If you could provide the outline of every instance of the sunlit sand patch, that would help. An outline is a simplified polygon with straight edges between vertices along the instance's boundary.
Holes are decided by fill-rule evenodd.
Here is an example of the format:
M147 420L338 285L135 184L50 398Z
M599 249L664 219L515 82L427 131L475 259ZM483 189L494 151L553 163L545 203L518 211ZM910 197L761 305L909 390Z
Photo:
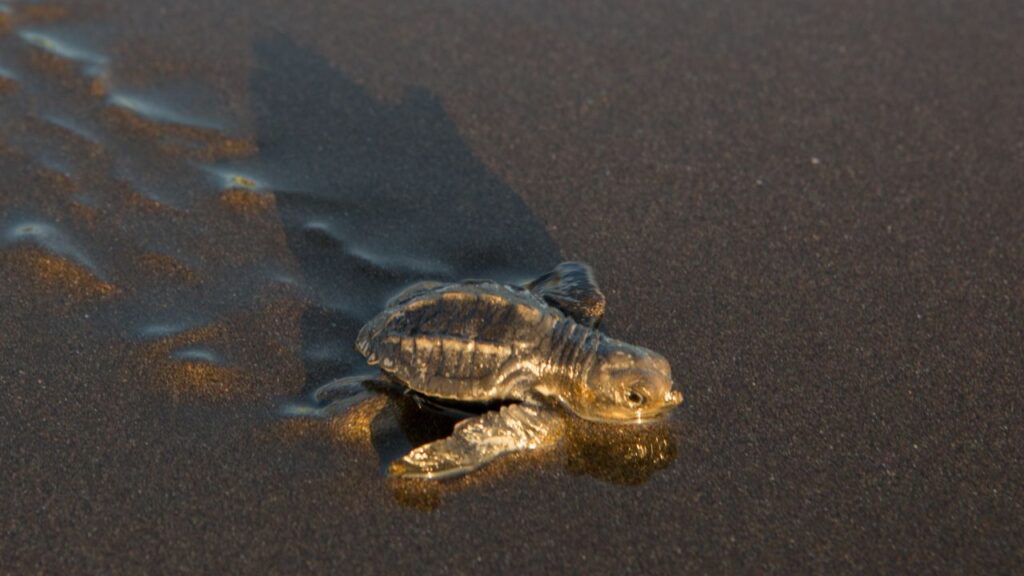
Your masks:
M658 422L637 426L600 424L573 418L568 423L565 442L566 466L572 473L583 474L611 483L625 485L636 485L647 481L654 473L667 467L675 460L677 452L674 436L668 422Z
M117 292L116 287L109 283L101 280L87 270L66 259L39 251L29 251L28 253L33 264L34 270L41 279L51 284L65 287L73 294L87 298L108 296Z
M243 376L241 370L228 366L222 356L210 347L202 345L192 345L172 350L169 355L171 360L163 373L173 382L172 390L176 396L195 396L220 399L234 397L240 381Z
M161 372L166 386L171 392L173 397L179 400L190 398L203 398L209 400L224 400L237 397L237 390L243 377L238 369L220 366L200 361L177 361L166 364Z
M34 284L26 290L62 295L74 302L109 297L119 292L115 286L97 277L89 270L67 259L32 246L20 246L3 251L3 260L9 260L16 271L21 273ZM13 282L15 278L5 278L4 282Z
M151 324L147 330L149 336L159 338L151 345L159 354L170 357L172 352L176 349L194 346L212 345L214 343L225 341L226 337L226 331L224 325L217 323L212 323L199 326L194 326L183 329L175 329L185 324L167 324Z
M227 206L240 212L249 213L269 211L275 207L275 197L271 194L240 188L232 188L222 192L220 196L221 201Z
M12 9L8 5L4 4L0 4L0 33L6 32L10 30L11 23L10 21Z
M391 490L396 503L403 507L422 512L431 512L436 510L440 507L444 496L451 493L454 489L449 485L442 485L441 483L424 480L412 480L391 478L389 481Z
M334 437L340 441L354 444L369 450L373 449L371 430L371 425L373 421L387 405L389 400L386 395L378 394L354 406L346 412L335 417L330 420L330 428Z
M211 344L224 343L227 339L225 328L218 325L209 325L182 332L178 332L157 340L146 347L149 351L144 362L153 373L157 381L177 399L197 397L209 399L224 399L236 396L241 376L240 371L224 365L220 362L214 363L201 359L175 356L183 350L196 349L208 349Z

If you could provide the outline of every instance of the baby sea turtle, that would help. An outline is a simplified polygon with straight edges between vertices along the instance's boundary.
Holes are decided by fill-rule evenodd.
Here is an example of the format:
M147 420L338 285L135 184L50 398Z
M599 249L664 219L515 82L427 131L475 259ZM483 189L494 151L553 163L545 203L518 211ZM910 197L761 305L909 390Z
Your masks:
M390 473L402 477L446 478L469 472L504 454L538 448L548 443L559 417L552 404L559 404L582 419L612 423L636 423L655 419L682 402L681 392L674 391L669 362L656 352L607 337L596 329L605 309L605 300L588 265L569 261L521 287L489 281L467 281L459 283L420 282L391 299L384 310L360 329L355 346L371 365L378 365L386 377L424 396L442 401L504 404L498 408L459 422L450 436L418 447L391 465Z

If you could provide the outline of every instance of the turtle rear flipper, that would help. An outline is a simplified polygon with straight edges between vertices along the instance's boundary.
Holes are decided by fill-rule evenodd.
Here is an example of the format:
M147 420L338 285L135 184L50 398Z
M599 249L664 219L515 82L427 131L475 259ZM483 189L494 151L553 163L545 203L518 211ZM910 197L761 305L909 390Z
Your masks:
M512 453L537 449L550 444L555 438L555 430L558 416L540 406L515 404L460 422L449 437L419 447L390 465L389 473L394 476L408 478L442 479L455 477L468 473L501 456Z
M358 374L335 379L318 387L306 398L290 401L281 406L279 410L283 415L296 417L329 418L337 414L342 413L370 398L375 394L374 389L388 384L387 380L379 373Z
M579 262L566 262L558 265L551 271L526 284L526 288L541 297L551 305L561 310L581 323L593 326L597 325L603 316L605 308L605 297L599 288L590 267L586 264Z

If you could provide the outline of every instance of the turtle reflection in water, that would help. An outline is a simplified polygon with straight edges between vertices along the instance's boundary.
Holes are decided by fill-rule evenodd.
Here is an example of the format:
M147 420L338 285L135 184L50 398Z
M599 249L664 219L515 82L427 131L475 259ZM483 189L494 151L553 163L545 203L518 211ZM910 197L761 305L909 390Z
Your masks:
M613 424L640 423L655 420L682 402L682 395L673 389L670 366L660 354L604 336L596 327L604 313L605 301L587 264L565 263L522 287L487 281L467 281L459 283L420 282L389 300L385 310L367 323L359 332L355 348L383 372L375 378L379 384L401 385L442 409L446 403L494 404L494 409L459 422L448 437L422 445L391 464L390 473L398 477L447 478L465 474L501 456L550 446L558 439L561 420L557 405L586 420ZM361 384L358 380L345 379L323 386L316 397L356 397L342 388Z

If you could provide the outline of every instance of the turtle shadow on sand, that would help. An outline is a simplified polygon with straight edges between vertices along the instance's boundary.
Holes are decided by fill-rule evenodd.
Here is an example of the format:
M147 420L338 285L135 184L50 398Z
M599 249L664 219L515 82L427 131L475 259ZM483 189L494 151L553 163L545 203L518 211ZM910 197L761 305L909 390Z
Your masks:
M271 182L277 210L309 304L301 319L301 352L306 373L305 396L334 378L365 371L368 366L352 346L361 325L382 309L389 296L422 279L449 281L475 277L514 281L533 276L560 261L559 249L520 197L473 154L437 97L421 88L409 89L398 102L383 101L311 50L278 33L259 40L254 46L255 64L249 84L259 152L250 168ZM621 441L622 434L575 433L567 426L568 470L623 484L636 484L671 461L675 451L667 429L651 449L622 447L644 445ZM409 449L449 434L457 419L427 410L406 398L394 397L370 424L382 470Z
M303 288L312 302L301 320L303 358L307 375L306 390L366 366L351 346L361 325L381 309L391 294L420 279L454 280L469 277L517 278L551 266L559 260L559 249L517 194L489 170L468 148L437 97L421 88L409 88L398 103L382 101L317 54L278 33L258 41L254 48L256 63L250 82L259 151L258 166L274 184L275 201L290 249L301 270Z

